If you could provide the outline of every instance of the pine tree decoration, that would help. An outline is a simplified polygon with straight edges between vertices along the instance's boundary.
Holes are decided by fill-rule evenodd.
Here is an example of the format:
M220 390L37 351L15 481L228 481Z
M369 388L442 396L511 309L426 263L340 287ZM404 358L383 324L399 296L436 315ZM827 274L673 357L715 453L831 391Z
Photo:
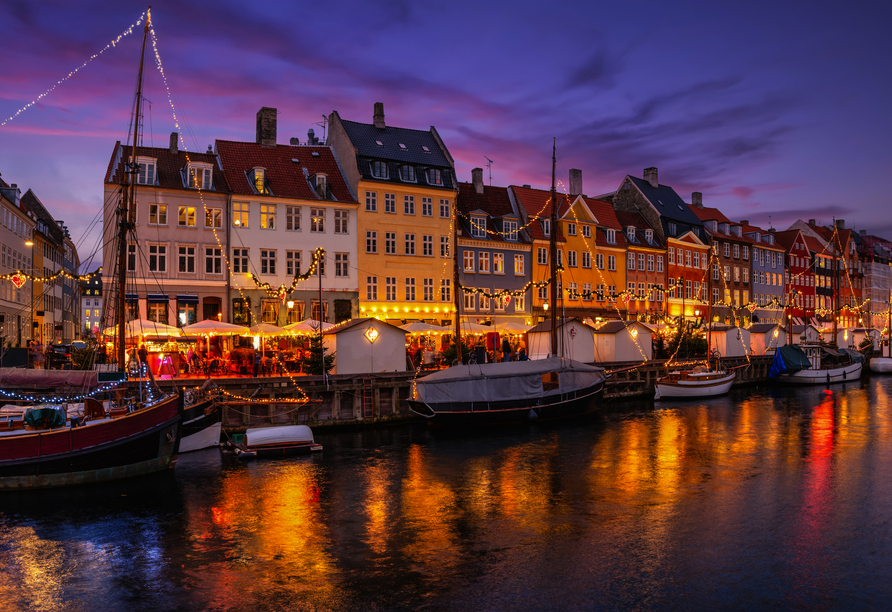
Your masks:
M311 335L309 343L309 347L301 359L301 367L303 372L309 375L321 375L330 371L334 365L335 353L329 353L327 349L323 344L321 335L318 332Z

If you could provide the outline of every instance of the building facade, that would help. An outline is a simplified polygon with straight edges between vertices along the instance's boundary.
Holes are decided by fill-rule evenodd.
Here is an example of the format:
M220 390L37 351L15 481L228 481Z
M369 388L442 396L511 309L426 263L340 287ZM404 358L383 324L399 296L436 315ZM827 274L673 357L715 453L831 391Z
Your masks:
M751 225L745 220L741 220L744 234L753 239L751 284L756 308L753 312L754 322L763 323L783 324L784 284L784 272L785 252L783 247L776 243L774 233Z
M10 275L18 271L32 273L36 272L33 267L35 218L21 205L21 192L16 184L9 185L0 179L0 251L0 274ZM2 347L23 346L32 338L32 302L35 283L29 280L23 283L10 278L0 280L0 338L2 338Z

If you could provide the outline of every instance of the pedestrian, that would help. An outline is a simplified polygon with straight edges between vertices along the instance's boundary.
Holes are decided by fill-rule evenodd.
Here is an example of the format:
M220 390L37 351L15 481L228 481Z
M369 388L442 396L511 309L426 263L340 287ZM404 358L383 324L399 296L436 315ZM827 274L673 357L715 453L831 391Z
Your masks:
M140 364L147 364L147 357L148 353L146 348L143 343L138 350L138 356Z
M43 369L45 360L44 353L44 347L39 343L36 348L37 349L32 348L33 353L34 367L36 369Z
M39 347L41 349L40 352L44 359L44 363L46 364L46 368L49 369L52 367L52 344L46 346L45 350L44 352L42 343Z
M474 349L475 355L475 359L476 363L481 364L486 363L486 357L487 355L486 348L483 342L482 338L479 338L476 344Z
M507 336L503 338L502 345L503 361L506 362L510 361L511 355L511 346Z
M254 354L253 375L256 379L260 371L261 361L262 359L260 351L255 350Z

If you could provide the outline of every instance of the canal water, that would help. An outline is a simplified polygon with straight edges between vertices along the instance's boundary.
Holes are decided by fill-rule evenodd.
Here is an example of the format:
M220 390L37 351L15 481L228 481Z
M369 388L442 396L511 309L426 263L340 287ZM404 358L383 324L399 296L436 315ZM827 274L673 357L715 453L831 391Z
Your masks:
M421 610L442 611L537 610L782 610L889 609L892 600L892 377L824 388L782 389L774 386L736 390L728 397L686 403L607 403L598 415L583 422L553 426L536 425L465 435L431 431L423 423L351 433L318 433L325 450L315 456L241 462L215 449L182 456L174 473L109 486L0 496L0 610L92 611L193 610Z

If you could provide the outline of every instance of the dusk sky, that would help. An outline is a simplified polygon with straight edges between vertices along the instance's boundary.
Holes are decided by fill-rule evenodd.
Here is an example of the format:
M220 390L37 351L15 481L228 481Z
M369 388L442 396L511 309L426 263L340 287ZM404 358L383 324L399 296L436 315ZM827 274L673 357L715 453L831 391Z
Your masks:
M626 173L641 177L644 167L658 166L660 179L689 202L691 191L702 191L704 205L717 207L732 219L785 229L796 219L845 219L847 226L892 238L889 185L892 180L890 39L888 31L892 9L887 3L689 2L411 2L407 0L258 3L163 1L153 3L152 18L160 55L187 149L203 151L217 139L254 140L255 113L262 106L278 108L278 142L305 141L309 127L322 136L321 118L336 109L344 119L371 123L374 102L383 102L389 125L425 129L434 124L454 157L459 180L470 181L470 171L492 159L492 185L550 186L552 137L557 138L558 176L565 184L569 168L582 168L585 193L592 196L615 190ZM87 231L101 210L103 179L115 141L126 141L142 32L140 27L79 70L33 106L13 116L136 22L147 6L126 2L35 2L2 0L3 56L0 84L0 173L6 182L32 189L56 218L67 222L84 262L97 247L98 230ZM144 145L165 147L175 126L164 82L148 49Z

